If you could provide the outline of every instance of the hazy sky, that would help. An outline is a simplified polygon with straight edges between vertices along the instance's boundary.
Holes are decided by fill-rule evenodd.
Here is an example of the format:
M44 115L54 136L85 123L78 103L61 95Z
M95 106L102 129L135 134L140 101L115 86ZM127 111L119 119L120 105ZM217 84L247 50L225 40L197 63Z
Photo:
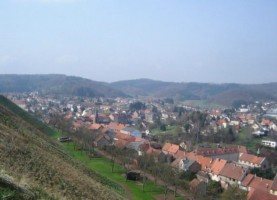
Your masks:
M0 73L33 74L58 73L86 77L94 80L110 82L114 81L141 78L148 78L167 81L184 82L194 81L199 82L212 82L216 83L229 82L248 83L277 82L277 0L156 0L0 0Z

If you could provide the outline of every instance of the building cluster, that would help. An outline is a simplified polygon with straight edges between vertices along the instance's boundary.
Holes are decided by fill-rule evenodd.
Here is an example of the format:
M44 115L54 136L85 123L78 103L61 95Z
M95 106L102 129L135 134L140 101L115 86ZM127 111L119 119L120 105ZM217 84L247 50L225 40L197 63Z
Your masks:
M156 162L167 162L173 167L182 172L192 172L197 173L197 178L191 182L192 190L196 188L205 189L205 184L210 181L215 181L219 182L223 188L227 188L231 185L236 185L248 192L248 200L265 199L257 197L265 196L268 199L277 199L277 177L273 180L264 179L250 173L250 169L257 168L264 170L269 167L268 160L264 157L253 155L243 146L231 146L201 149L197 148L192 151L187 141L180 144L165 143L161 144L152 140L149 127L152 124L158 119L162 121L173 120L177 120L181 113L175 112L172 106L158 100L149 99L144 103L146 108L131 110L130 105L139 100L130 98L118 98L114 99L96 98L64 97L57 98L39 95L38 93L33 92L26 94L9 94L7 95L12 101L25 110L38 114L44 122L49 122L51 113L61 113L65 117L73 120L73 128L77 129L83 126L98 133L94 141L94 145L100 148L112 145L122 149L131 149L136 152L138 156L145 154L153 154L158 158ZM201 134L205 135L210 131L215 133L230 126L235 130L240 130L241 127L248 126L253 128L253 136L258 137L263 137L270 131L277 131L276 119L277 115L274 109L275 102L264 103L256 102L252 105L246 106L242 106L235 111L229 113L222 110L204 110L207 116L205 129L201 130ZM262 140L262 145L275 148L277 143L273 140ZM189 111L198 109L182 105L180 106ZM191 127L195 125L191 123Z

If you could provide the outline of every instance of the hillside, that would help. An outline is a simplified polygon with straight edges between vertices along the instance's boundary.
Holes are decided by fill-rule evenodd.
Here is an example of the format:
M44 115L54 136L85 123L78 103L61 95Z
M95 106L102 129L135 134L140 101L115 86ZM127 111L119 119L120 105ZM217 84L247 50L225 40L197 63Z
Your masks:
M0 198L6 195L10 195L10 199L124 199L118 194L107 187L99 183L104 182L98 174L88 169L81 164L75 161L62 150L60 145L56 142L51 140L48 135L51 134L51 129L29 115L4 97L0 95Z
M180 100L203 100L211 102L229 106L238 101L243 101L247 102L255 100L276 100L277 96L277 83L257 84L237 84L231 83L221 84L199 83L181 83L167 82L157 81L146 79L139 79L135 80L132 80L115 82L110 84L115 88L126 92L126 93L130 95L153 96L163 98L171 97Z
M0 75L0 93L9 92L23 92L38 91L44 94L61 95L91 97L110 97L147 96L162 98L173 98L179 100L201 100L223 105L226 106L231 106L237 101L241 101L246 102L258 100L277 100L277 83L255 84L238 84L230 83L222 84L200 83L193 83L195 82L186 83L166 82L148 79L141 79L121 81L111 83L99 82L77 77L62 75Z
M23 92L38 91L47 94L57 94L73 96L96 97L116 97L120 96L124 97L127 95L121 91L114 88L108 86L108 84L78 77L62 75L0 75L0 93L9 92Z

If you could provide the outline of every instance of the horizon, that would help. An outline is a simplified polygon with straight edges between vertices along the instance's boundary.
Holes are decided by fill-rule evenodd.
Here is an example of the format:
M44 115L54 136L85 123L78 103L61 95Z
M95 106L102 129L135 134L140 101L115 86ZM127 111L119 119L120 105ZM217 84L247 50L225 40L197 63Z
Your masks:
M166 81L162 80L147 78L143 78L128 79L113 81L111 82L94 80L89 78L84 77L75 75L60 74L56 73L58 74L38 74L33 73L35 74L0 74L0 76L6 76L4 75L11 76L15 75L18 76L51 76L51 75L55 76L55 75L59 76L63 76L80 78L98 82L101 82L110 84L118 82L130 81L145 80L161 82L170 83L178 83L180 84L185 83L190 83L209 84L219 85L223 84L230 84L247 85L251 85L268 84L272 84L277 83L277 81L270 82L256 83L247 83L229 82L195 82L197 81L182 82Z
M0 73L7 74L62 74L81 77L96 81L107 82L112 82L145 78L167 82L185 83L192 82L218 84L230 83L243 84L256 84L276 82L277 68L277 11L277 1L271 0L266 1L252 0L241 1L237 0L207 2L203 1L150 1L144 0L136 2L128 0L123 2L116 2L109 0L102 1L98 0L91 1L87 0L11 0L0 2L0 17L5 20L0 21L1 42L0 57Z

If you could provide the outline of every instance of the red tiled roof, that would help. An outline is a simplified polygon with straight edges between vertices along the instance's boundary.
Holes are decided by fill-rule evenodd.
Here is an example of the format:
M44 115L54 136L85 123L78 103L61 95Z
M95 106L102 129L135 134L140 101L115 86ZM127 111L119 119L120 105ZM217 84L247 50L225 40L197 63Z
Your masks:
M197 178L194 178L190 183L189 185L192 187L196 187L200 182Z
M168 151L171 145L170 143L165 143L162 148L163 151Z
M240 180L245 172L243 167L235 165L230 163L226 163L220 172L219 175L229 178L235 179L236 180Z
M101 133L96 137L95 142L101 141L100 140L103 138L104 134L105 133Z
M256 189L252 189L247 195L247 200L277 200L277 196L271 194L265 191Z
M124 148L129 142L129 141L121 139L119 139L115 141L115 146L117 146L119 148Z
M222 115L221 114L221 112L217 110L213 110L210 114L216 116Z
M96 130L97 130L103 126L100 124L95 123L95 124L90 125L89 129Z
M120 123L112 122L110 122L108 126L110 128L116 130L114 131L119 131L125 128L125 125Z
M141 138L135 137L135 142L146 141L144 138Z
M131 142L133 142L137 139L133 136L129 135L123 133L117 132L114 137L114 138L119 139L125 140Z
M247 187L254 188L252 189L257 189L265 191L268 191L269 193L270 187L272 185L273 181L271 180L266 179L259 177L256 176L252 174L248 174L242 182L241 185Z
M253 179L255 176L254 174L248 174L243 180L241 183L242 186L247 187L248 187L250 183Z
M242 161L255 164L260 165L263 161L265 159L264 157L260 157L253 155L244 153L244 155L243 153L239 159L241 161Z
M175 154L175 158L177 159L181 158L185 158L186 156L185 157L185 152L181 150L177 150L179 151Z
M157 155L161 153L161 150L157 149L155 149L150 146L147 150L146 153L150 154L154 153L152 154L157 154Z
M212 158L206 157L199 155L194 154L196 153L191 152L187 154L184 156L190 159L190 160L194 160L200 164L201 166L201 170L204 171L209 172L211 168L213 160Z
M176 154L179 149L179 145L171 144L171 147L169 149L169 153L172 154Z
M168 153L173 155L176 154L179 149L179 145L169 143L165 143L162 149L164 151Z
M223 168L227 162L226 160L216 158L213 162L211 168L211 172L214 174L218 175Z
M211 148L201 149L197 151L198 156L199 155L208 156L218 155L227 154L238 153L242 151L244 152L248 150L243 146L229 146L227 147L215 148Z
M238 151L241 153L248 153L248 151L246 147L244 146L238 146Z
M238 148L236 147L225 147L221 148L215 148L201 149L196 152L198 153L196 154L205 156L220 155L225 154L238 153Z
M272 122L268 119L262 119L262 124L267 125L268 125Z

